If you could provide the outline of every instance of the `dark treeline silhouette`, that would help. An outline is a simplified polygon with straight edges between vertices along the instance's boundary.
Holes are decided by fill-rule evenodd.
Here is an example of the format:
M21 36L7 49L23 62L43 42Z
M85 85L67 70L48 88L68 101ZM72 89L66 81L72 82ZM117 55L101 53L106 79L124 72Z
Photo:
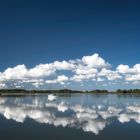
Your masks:
M125 94L130 93L140 93L140 89L131 89L127 90L125 89L121 90L123 89L119 89L115 92L118 93L125 93L123 94L127 93Z
M53 90L32 90L18 89L0 89L0 93L80 93L83 91L73 90L67 89Z
M97 90L93 90L86 92L89 93L111 93L107 90L103 90L95 89Z
M67 89L51 90L33 90L17 89L0 89L0 95L27 95L34 94L38 94L42 93L42 94L57 93L82 93L97 94L103 94L101 93L106 94L110 93L113 94L128 94L132 93L130 94L140 93L140 89L128 89L130 90L122 89L124 90L120 89L119 89L113 92L106 90L99 90L99 89L88 91L73 90Z

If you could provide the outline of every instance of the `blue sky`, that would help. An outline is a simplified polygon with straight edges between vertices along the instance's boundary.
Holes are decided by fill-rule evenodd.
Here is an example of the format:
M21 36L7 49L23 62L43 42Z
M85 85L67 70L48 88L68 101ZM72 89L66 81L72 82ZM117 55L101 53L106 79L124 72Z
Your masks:
M80 0L54 1L56 0L48 1L27 0L22 1L10 1L0 2L0 73L0 88L38 88L43 89L51 87L47 82L47 80L53 80L53 88L61 88L65 87L75 89L91 89L100 88L104 89L131 88L138 88L139 86L140 78L138 66L140 58L139 51L140 53L140 9L139 2L135 0L119 0L115 1L107 0ZM63 60L71 64L70 60L75 61L75 68L71 68L70 70L57 68L54 65L54 74L53 72L49 75L46 73L40 76L31 76L32 74L28 72L23 76L22 74L15 78L15 73L21 73L16 69L19 64L21 69L29 71L35 67L40 64L51 64L57 61L61 62L60 66L63 64ZM82 79L82 81L74 81L70 79L76 75L81 75L76 73L79 68L83 70L93 68L99 70L95 77L87 79ZM119 74L123 78L111 80L107 76L99 76L100 72L104 69L110 70ZM100 68L93 66L88 66L95 63L93 59L100 59L100 58L111 65L110 67L102 66ZM91 56L90 60L92 60L91 64L83 62L84 56ZM122 64L124 64L120 71L116 69ZM126 71L122 73L122 69L126 69L127 64L129 68ZM13 69L8 73L4 72L9 68ZM60 78L65 79L63 83L59 82ZM80 63L76 60L80 58ZM103 81L98 81L101 77ZM84 74L85 78L89 75ZM111 82L114 85L107 84ZM26 80L23 85L23 80Z

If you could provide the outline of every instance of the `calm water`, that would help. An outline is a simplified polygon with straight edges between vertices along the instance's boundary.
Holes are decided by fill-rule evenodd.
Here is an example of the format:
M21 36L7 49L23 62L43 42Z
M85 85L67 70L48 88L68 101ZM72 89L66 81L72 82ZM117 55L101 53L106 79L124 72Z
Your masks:
M71 94L73 95L55 97L52 95L47 96L47 95L23 97L0 97L0 139L3 140L23 140L27 139L34 140L54 140L58 139L65 140L70 140L74 139L78 140L112 140L125 139L129 140L136 139L140 140L140 96L130 96L106 95L91 95L75 94Z

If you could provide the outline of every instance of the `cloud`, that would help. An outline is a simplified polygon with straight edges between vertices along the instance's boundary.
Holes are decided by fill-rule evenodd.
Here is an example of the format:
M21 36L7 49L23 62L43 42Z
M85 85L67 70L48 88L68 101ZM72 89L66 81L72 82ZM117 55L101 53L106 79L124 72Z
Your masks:
M117 69L118 72L124 74L131 73L135 73L136 72L135 69L131 68L127 65L124 65L122 64L118 66Z
M109 70L105 68L104 68L99 72L98 76L105 77L109 80L113 81L111 80L117 80L122 78L122 76L115 71Z
M43 82L36 82L31 84L37 88L41 85L45 85L44 84Z
M87 75L83 74L85 75L79 74L81 75L75 75L69 79L72 81L79 82L86 80L89 80L95 78L96 75L94 74L89 74Z
M125 74L129 73L130 74L138 74L139 73L140 75L140 64L138 64L134 65L131 69L128 65L124 65L122 64L118 66L117 69L119 73Z
M110 100L109 100L105 103L105 101L101 100L96 100L96 102L92 102L92 104L84 104L82 105L80 100L76 100L76 102L71 102L71 100L67 100L67 99L62 101L62 97L57 97L57 100L55 100L51 101L46 98L42 97L42 98L38 97L35 97L31 98L0 98L0 114L4 116L7 120L11 119L17 122L23 123L27 117L39 123L42 123L52 125L56 127L60 126L65 127L72 127L77 129L81 129L85 132L90 132L97 135L99 134L99 132L109 125L115 120L117 120L121 123L126 123L132 120L133 120L137 123L140 124L140 105L138 101L137 102L133 102L129 100L126 102L120 102L116 104ZM69 115L66 115L66 111L70 112ZM106 98L109 99L111 98L109 97Z
M40 64L34 67L35 68L29 69L29 71L27 73L27 77L33 77L34 78L38 77L41 78L39 77L49 76L55 73L55 69L53 64Z
M140 80L140 64L138 64L134 65L131 69L128 65L124 65L122 64L117 67L117 71L121 74L123 74L124 78L125 81L129 82L133 81L133 84L139 84L138 80L139 82Z
M51 84L55 83L59 83L63 85L64 83L65 85L66 80L67 82L69 78L68 77L64 75L61 75L56 78L58 79L50 80L46 80L46 83Z
M99 131L103 130L106 126L106 121L90 120L85 124L85 126L83 128L84 131L87 132L91 132L97 135L99 134Z
M140 113L140 106L128 106L127 109L128 112Z
M3 88L1 89L6 88L7 88L7 85L4 83L0 83L0 88Z
M102 129L104 129L107 123L105 120L103 120L97 119L98 116L95 111L92 111L92 109L81 107L83 106L79 106L85 111L82 114L78 112L74 112L74 114L64 117L63 113L71 108L70 106L68 107L64 102L56 103L50 103L52 104L45 106L49 108L44 108L44 105L49 103L47 101L39 100L41 101L37 100L40 98L36 98L32 99L32 102L26 102L26 104L22 103L20 99L18 98L14 100L11 100L11 104L8 104L8 102L4 101L1 99L0 100L0 114L2 114L7 120L11 119L17 122L23 123L24 122L26 118L30 118L34 120L39 123L49 124L54 126L56 127L60 126L65 127L73 127L79 129L81 129L86 132L91 132L97 135ZM58 111L62 114L57 116L57 111ZM53 109L49 109L52 108L54 107L58 110ZM94 113L94 117L93 115L92 113ZM77 107L72 107L75 108Z
M110 86L109 81L119 85L119 83L125 84L138 85L140 84L140 64L137 64L132 67L130 67L127 65L121 64L116 67L116 69L112 68L110 64L101 57L100 58L99 54L95 53L95 54L89 56L84 56L80 59L57 61L50 63L36 65L36 66L32 68L28 68L25 64L14 66L16 67L8 68L2 72L0 72L0 88L5 88L10 86L10 88L21 88L19 87L26 88L30 88L31 89L35 87L36 88L40 88L38 89L49 87L46 85L52 84L57 87L57 86L61 86L65 87L69 84L69 88L73 88L74 84L75 81L77 86L78 87L80 87L88 89L88 81L89 83L90 81L91 85L97 86L99 82L101 86L105 85L109 87ZM81 86L81 82L83 86Z
M58 110L58 111L63 112L67 111L68 109L68 107L63 103L62 103L57 106Z
M82 62L89 67L98 68L106 67L110 66L110 64L105 62L106 61L102 58L98 56L100 55L96 53L90 56L85 56L82 58Z
M112 106L109 106L107 110L101 111L99 111L99 113L102 117L104 119L111 118L115 116L118 116L119 114L122 110L121 108L117 108Z
M125 80L128 81L140 81L140 74L137 74L133 75L126 75Z
M0 81L10 80L17 79L24 79L27 75L28 70L27 69L25 65L18 65L15 67L11 68L7 68L4 72L0 74Z
M58 62L60 61L55 61L53 65L54 65L54 67L58 70L71 70L75 68L75 65L72 63L66 61Z
M75 73L78 75L84 75L95 74L99 71L97 69L93 68L81 67L80 69L80 67L76 69Z

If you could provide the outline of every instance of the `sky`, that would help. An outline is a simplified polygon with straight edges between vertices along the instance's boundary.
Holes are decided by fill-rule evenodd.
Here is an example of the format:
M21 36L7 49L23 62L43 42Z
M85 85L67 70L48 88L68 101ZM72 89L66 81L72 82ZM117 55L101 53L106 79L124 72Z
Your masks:
M140 84L140 24L140 4L138 0L105 0L53 0L49 1L37 0L8 0L4 1L0 1L0 88L14 88L37 89L55 89L66 88L82 90L103 89L107 89L112 90L120 88L122 89L139 88Z

